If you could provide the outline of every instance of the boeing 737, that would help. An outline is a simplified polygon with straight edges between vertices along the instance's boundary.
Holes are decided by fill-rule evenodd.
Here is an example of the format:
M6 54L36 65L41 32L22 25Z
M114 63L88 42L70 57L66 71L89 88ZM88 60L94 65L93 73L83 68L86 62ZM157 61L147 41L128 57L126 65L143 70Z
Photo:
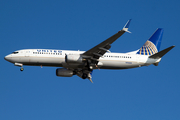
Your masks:
M61 67L56 69L56 74L57 76L66 77L73 77L71 76L76 75L84 79L89 79L92 83L92 73L94 69L126 69L140 67L144 66L148 66L152 64L158 67L158 63L162 60L160 59L175 46L172 46L165 49L161 51L159 51L163 34L163 30L162 28L158 28L153 34L145 43L141 48L135 51L124 53L113 53L108 50L111 48L111 44L115 41L122 35L126 32L130 32L128 30L131 19L125 24L125 25L122 30L119 31L115 34L109 38L92 48L87 51L75 51L65 50L43 49L28 49L18 50L6 56L5 57L4 59L12 63L16 66L21 66L20 70L22 71L24 70L23 65L36 66L42 66Z

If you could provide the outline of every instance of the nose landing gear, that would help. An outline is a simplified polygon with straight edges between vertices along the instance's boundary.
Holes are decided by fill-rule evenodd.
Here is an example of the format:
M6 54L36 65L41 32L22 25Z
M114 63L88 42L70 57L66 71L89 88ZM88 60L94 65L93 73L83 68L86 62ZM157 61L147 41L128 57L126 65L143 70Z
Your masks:
M21 67L20 70L21 71L23 71L24 70L23 65L22 63L16 63L13 65Z
M20 71L23 71L25 69L22 67L21 66Z

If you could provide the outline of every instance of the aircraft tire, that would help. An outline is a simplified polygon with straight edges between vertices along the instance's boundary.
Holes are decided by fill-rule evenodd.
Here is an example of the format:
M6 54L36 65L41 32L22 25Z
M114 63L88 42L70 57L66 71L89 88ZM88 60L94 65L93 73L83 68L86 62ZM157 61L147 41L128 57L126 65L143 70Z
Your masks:
M89 76L85 73L83 73L82 78L85 79Z
M25 68L20 68L20 71L23 71L24 69Z

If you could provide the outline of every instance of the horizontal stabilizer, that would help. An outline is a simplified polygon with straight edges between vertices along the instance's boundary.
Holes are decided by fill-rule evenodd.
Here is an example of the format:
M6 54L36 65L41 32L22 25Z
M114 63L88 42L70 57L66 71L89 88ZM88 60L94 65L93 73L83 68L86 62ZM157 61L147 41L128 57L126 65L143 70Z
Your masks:
M161 58L168 52L173 48L176 46L172 46L170 47L165 49L157 53L150 56L148 57L150 58L157 59Z

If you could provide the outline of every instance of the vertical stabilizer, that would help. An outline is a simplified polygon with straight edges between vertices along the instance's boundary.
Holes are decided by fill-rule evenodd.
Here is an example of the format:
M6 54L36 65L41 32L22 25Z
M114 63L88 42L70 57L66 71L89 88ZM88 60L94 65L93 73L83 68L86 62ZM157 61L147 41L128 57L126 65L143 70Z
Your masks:
M163 30L164 31L162 28L158 28L153 34L146 42L139 50L137 53L137 54L144 55L152 55L158 52L160 48L162 38L163 34Z

